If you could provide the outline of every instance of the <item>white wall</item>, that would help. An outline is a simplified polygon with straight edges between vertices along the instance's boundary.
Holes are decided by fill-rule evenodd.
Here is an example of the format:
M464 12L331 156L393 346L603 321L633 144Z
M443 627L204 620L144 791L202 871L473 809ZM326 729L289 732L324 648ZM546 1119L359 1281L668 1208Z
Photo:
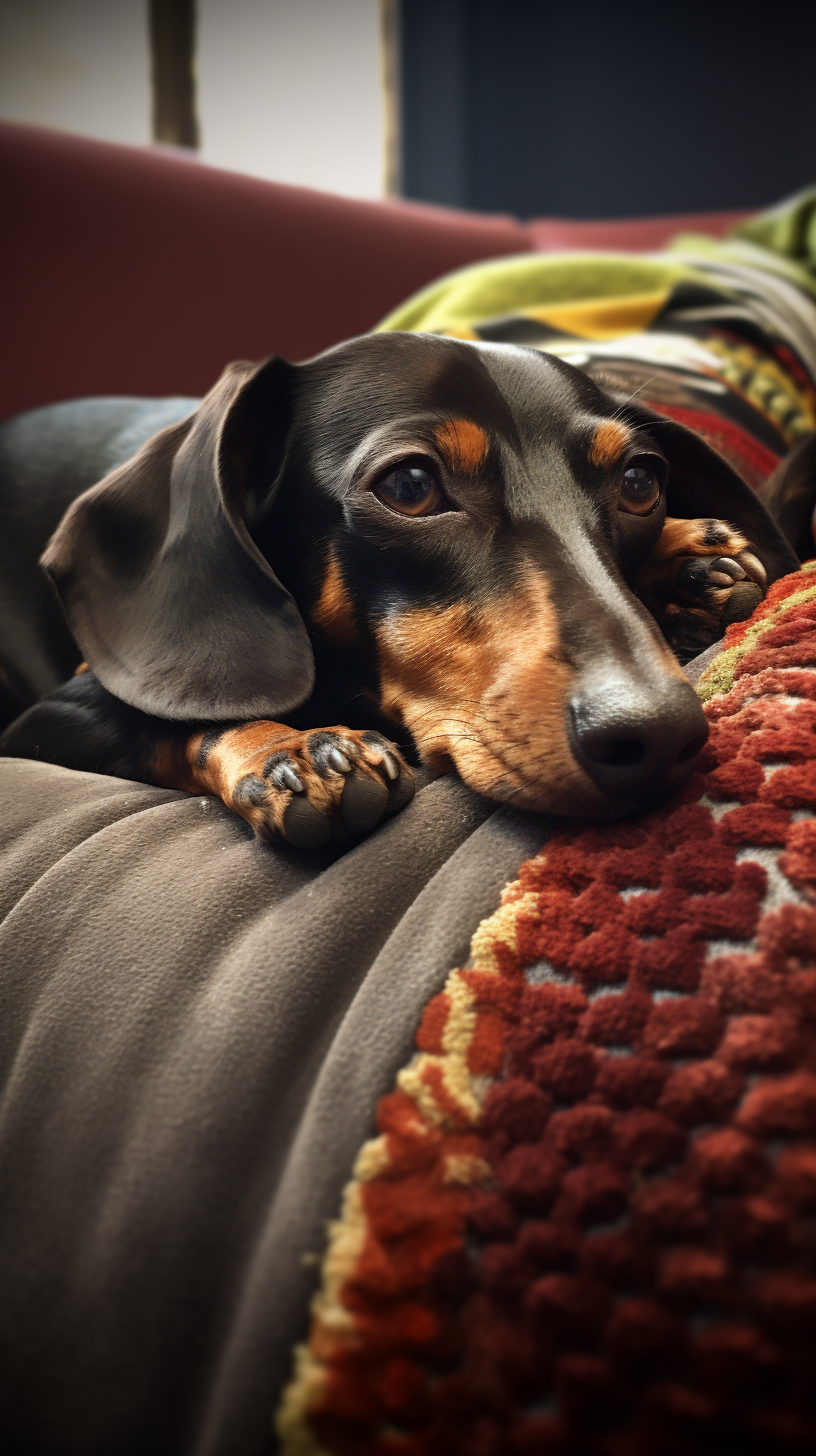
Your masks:
M381 78L379 0L198 0L199 109L203 161L273 179L364 197L381 197L384 189L384 107ZM146 0L0 0L0 117L38 123L113 141L142 144L150 141L150 95Z
M112 141L135 144L148 144L151 135L147 8L145 0L0 0L0 117L61 128Z
M267 177L364 197L383 195L383 99L381 81L378 0L199 0L199 89L203 155L206 161Z

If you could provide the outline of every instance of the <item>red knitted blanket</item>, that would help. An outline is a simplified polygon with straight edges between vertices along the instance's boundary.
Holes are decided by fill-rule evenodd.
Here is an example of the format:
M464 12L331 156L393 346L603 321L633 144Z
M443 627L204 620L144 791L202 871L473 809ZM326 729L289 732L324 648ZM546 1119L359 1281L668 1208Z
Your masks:
M360 1152L328 1250L310 1332L278 1419L289 1456L326 1452L373 1456L660 1456L816 1450L816 825L816 562L776 585L748 623L736 624L700 684L712 731L701 770L676 800L632 823L566 829L520 869L497 911L476 930L468 967L455 970L424 1014L414 1057L376 1111L379 1135Z

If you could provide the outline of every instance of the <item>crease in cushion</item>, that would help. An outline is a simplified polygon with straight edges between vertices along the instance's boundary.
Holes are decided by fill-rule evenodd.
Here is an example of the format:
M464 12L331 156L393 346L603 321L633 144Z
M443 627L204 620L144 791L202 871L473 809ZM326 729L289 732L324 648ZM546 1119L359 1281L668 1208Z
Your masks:
M0 928L0 1056L5 1074L0 1123L1 1372L7 1421L24 1451L84 1453L90 1450L257 1453L270 1441L270 1387L286 1380L292 1343L302 1336L316 1273L302 1258L318 1252L355 1148L370 1129L371 1110L407 1054L420 1008L466 949L473 924L495 904L505 881L548 832L545 824L497 809L451 778L429 784L406 811L344 856L257 847L242 822L215 801L22 761L2 760L0 779L4 808L0 868L8 912Z

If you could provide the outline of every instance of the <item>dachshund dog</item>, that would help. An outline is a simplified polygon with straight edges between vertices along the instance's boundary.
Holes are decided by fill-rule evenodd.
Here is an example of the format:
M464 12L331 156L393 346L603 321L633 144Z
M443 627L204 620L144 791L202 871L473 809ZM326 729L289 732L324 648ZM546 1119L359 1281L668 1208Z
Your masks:
M438 773L454 767L470 786L492 799L534 811L611 817L637 812L681 783L706 738L706 720L666 636L688 655L720 636L725 621L747 616L772 581L797 567L797 558L762 503L723 459L691 431L633 402L619 402L573 365L533 349L393 332L356 339L303 364L233 364L197 409L154 433L131 458L81 494L81 438L70 444L71 405L12 421L2 445L16 523L4 538L9 570L32 555L32 498L69 506L42 558L72 634L44 595L2 609L10 636L24 644L48 640L66 678L81 658L90 666L22 713L0 739L1 752L220 797L264 839L308 847L367 831L410 799L414 780L404 753ZM133 442L155 419L155 403L104 403ZM35 443L60 409L60 450Z

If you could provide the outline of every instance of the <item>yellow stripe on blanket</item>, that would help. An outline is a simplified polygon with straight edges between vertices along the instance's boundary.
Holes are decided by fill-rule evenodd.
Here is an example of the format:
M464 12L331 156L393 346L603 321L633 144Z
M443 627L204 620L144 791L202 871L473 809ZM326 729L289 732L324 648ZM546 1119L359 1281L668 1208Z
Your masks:
M614 298L596 298L581 302L552 306L539 310L523 309L524 315L564 332L578 337L596 340L609 340L648 329L667 302L670 289L660 290Z

